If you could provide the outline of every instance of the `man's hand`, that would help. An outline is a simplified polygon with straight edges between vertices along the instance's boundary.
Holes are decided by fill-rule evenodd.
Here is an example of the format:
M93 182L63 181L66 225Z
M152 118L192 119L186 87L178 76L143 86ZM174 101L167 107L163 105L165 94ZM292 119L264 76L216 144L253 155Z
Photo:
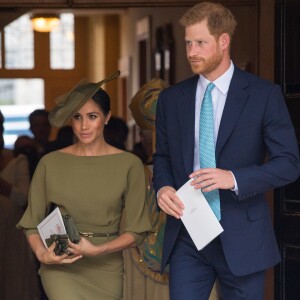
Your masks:
M176 191L173 187L169 186L164 186L166 187L163 187L158 191L157 200L159 207L166 213L178 219L182 216L183 212L184 206L183 204L175 193Z
M194 172L190 174L189 178L193 178L195 179L191 181L191 185L196 189L202 189L203 192L208 192L217 189L233 189L235 186L234 178L232 173L230 171L221 169L213 168L207 168L205 169L201 169Z

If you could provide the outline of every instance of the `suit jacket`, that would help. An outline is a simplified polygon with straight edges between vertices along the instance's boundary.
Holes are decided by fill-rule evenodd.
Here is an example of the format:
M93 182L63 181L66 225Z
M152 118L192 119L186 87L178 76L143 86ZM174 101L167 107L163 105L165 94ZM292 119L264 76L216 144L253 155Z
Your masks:
M236 178L238 189L238 196L235 192L228 190L220 190L221 221L224 231L220 236L227 263L234 274L238 276L250 274L270 267L281 261L275 237L269 209L265 196L266 191L285 185L297 179L299 175L299 152L294 130L280 87L249 73L243 71L235 67L234 73L230 85L220 125L216 147L216 162L217 168L231 170ZM156 152L154 156L154 186L157 192L162 187L168 185L178 189L189 179L189 175L193 170L194 148L195 99L198 76L194 76L161 92L157 103L156 122ZM182 221L168 215L165 231L162 264L162 271L168 262L179 231L182 225Z

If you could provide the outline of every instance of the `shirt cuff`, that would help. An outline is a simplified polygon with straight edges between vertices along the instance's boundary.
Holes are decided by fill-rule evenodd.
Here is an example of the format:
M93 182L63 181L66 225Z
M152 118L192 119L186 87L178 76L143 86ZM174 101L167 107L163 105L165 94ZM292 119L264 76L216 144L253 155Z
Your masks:
M238 195L238 186L234 175L232 171L229 170L229 171L232 175L234 180L234 188L230 190L233 191L237 194L235 195Z

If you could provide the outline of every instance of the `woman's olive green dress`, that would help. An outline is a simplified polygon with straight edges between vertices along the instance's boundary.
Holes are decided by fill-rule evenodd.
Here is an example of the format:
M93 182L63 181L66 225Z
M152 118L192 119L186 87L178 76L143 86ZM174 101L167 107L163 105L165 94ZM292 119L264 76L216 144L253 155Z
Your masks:
M142 162L133 154L125 152L111 155L99 156L75 156L61 152L55 151L42 158L35 172L31 185L29 197L29 205L18 226L26 231L27 236L37 232L37 226L44 218L51 204L54 203L73 218L79 230L83 232L110 233L119 231L120 223L124 209L126 213L126 223L123 230L134 236L138 245L143 239L147 231L152 231L145 200L145 177ZM67 300L122 299L123 289L123 256L121 251L111 254L92 257L84 257L72 264L54 265L42 265L39 271L45 291L50 300ZM107 243L107 237L88 238L95 244Z

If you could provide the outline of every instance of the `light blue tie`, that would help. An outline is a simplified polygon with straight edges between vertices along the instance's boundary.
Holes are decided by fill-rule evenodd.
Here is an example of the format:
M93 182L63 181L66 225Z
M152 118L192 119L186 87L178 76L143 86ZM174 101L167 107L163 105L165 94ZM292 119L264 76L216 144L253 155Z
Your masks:
M215 168L216 166L215 150L214 135L214 123L213 108L211 92L215 86L213 83L209 83L206 89L202 103L200 115L199 143L200 153L200 169L209 168ZM219 189L208 192L203 192L203 194L217 218L219 220L221 219L220 208L220 204Z

